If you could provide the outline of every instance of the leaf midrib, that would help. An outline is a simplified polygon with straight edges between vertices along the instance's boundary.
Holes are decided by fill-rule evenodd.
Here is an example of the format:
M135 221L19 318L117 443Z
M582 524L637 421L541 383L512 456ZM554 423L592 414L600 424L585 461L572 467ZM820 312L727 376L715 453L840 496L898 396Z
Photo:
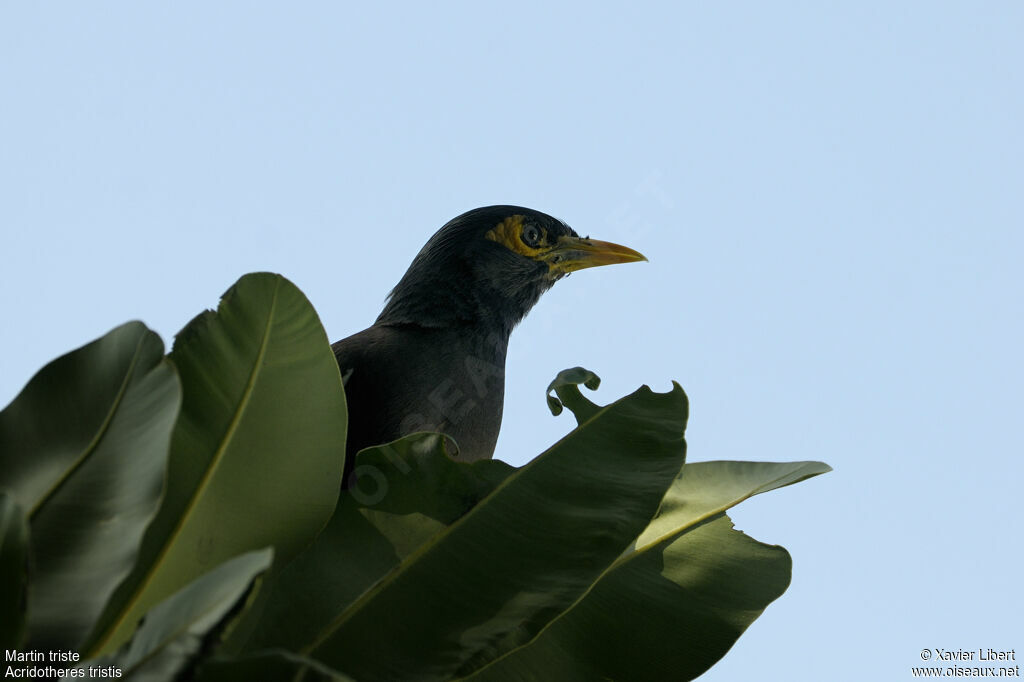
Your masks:
M229 425L207 469L175 525L129 599L118 617L111 625L103 637L82 657L89 657L106 647L114 633L119 631L128 615L132 612L139 601L140 596L145 593L174 542L197 506L202 494L212 481L214 472L218 469L226 451L232 440L252 395L256 381L260 374L267 348L275 315L281 278L276 278L266 323L259 350L251 370L250 375L241 399Z
M95 451L109 430L115 414L122 403L125 395L134 375L139 359L141 346L145 340L148 331L144 331L136 343L132 358L117 393L100 426L97 430L92 439L75 459L45 492L39 498L27 514L30 522L39 510L50 500L72 475L80 469Z

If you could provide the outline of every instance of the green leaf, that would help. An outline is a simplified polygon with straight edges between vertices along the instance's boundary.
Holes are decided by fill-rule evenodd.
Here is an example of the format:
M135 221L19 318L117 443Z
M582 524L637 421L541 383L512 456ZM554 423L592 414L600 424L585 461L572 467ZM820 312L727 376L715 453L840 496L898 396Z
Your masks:
M201 669L197 682L251 682L255 679L264 682L354 682L351 678L335 671L314 660L280 649L262 651L236 658L214 658Z
M761 544L732 529L732 522L722 513L661 546L647 551L607 573L581 601L527 646L519 648L464 680L507 682L547 679L574 682L606 679L646 681L693 680L719 659L768 604L784 592L789 582L791 561L784 548Z
M143 532L156 511L164 481L170 437L181 399L181 389L173 367L164 357L161 339L137 321L118 327L100 339L51 362L37 373L13 402L0 415L0 487L8 489L28 516L31 530L31 574L28 609L29 647L75 649L85 637L119 582L128 574L136 557Z
M317 314L302 293L280 275L262 273L243 276L224 296L216 313L209 311L198 316L179 333L170 357L180 374L184 391L182 412L173 435L166 498L145 536L136 568L113 597L85 651L91 655L108 651L128 638L137 619L153 605L230 556L271 545L277 561L284 563L311 541L329 518L337 499L344 456L346 413L340 373Z
M18 649L21 643L26 617L28 546L29 538L28 524L20 508L11 495L0 490L0 650L11 650Z
M535 640L518 649L506 645L505 655L466 678L475 682L556 679L568 682L601 679L660 680L690 680L700 675L724 655L740 635L789 585L791 560L784 548L762 544L734 529L724 510L757 493L781 487L830 470L822 463L703 462L686 465L666 496L658 515L630 550L623 554L580 601L551 624Z
M793 484L833 470L826 463L812 461L777 463L773 462L709 461L688 464L667 492L657 516L638 539L638 546L648 546L660 537L670 535L726 510L755 495Z
M130 641L112 655L80 664L80 668L95 666L106 668L112 666L122 671L125 680L133 682L164 682L175 679L194 668L209 651L213 650L245 608L256 588L259 576L269 568L274 554L271 549L247 553L225 562L194 581L151 609L145 616Z
M358 487L341 496L330 522L313 543L280 572L270 577L261 594L260 603L250 611L260 620L244 648L249 652L272 647L301 650L331 628L333 620L378 580L400 564L401 560L463 515L516 469L503 462L488 459L466 464L454 461L446 455L444 435L430 433L412 435L389 444L365 449L357 455L361 474Z
M363 593L300 650L359 680L446 679L472 657L482 655L508 638L527 642L556 616L578 599L642 530L657 510L658 503L684 462L687 402L678 384L670 394L655 394L646 387L610 405L596 410L579 427L539 457L507 477L495 490L455 523L437 533L402 560L396 569Z
M467 464L454 461L448 455L447 445L451 441L434 433L419 433L387 444L365 449L359 453L357 463L360 473L360 481L343 500L345 504L380 512L399 515L417 512L446 525L453 523L471 509L517 469L501 460L482 460Z
M563 409L563 404L569 407L574 413L579 424L595 414L599 408L583 396L577 385L582 384L591 390L597 390L600 385L600 378L591 371L581 367L576 367L561 371L549 385L546 392L548 407L554 416L560 415ZM550 395L552 391L556 392L557 398Z

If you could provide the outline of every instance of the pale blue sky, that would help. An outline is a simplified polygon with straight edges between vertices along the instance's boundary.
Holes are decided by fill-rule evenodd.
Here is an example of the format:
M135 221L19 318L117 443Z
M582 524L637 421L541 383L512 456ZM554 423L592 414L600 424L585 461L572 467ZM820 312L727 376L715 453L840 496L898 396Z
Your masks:
M1021 537L1024 208L1024 4L958 2L562 4L344 6L340 3L4 3L0 8L0 300L0 403L6 404L42 364L129 319L141 318L170 342L174 333L246 271L274 270L298 283L317 307L332 341L368 326L418 248L441 224L469 207L516 202L560 216L582 233L636 247L651 263L585 271L557 284L512 336L500 457L519 465L572 427L572 418L548 415L543 389L558 370L581 363L604 377L597 399L606 403L647 382L660 391L677 379L691 395L690 458L828 461L836 472L748 502L733 512L738 526L760 540L785 545L794 557L793 584L703 680L908 680L922 647L1024 649Z

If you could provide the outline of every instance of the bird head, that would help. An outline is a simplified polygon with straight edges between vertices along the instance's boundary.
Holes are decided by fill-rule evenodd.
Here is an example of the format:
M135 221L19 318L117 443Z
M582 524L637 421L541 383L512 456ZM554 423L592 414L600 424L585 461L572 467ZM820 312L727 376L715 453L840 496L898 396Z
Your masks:
M509 332L557 280L577 270L597 266L646 260L643 255L625 246L580 236L565 223L549 215L523 207L501 205L474 209L449 221L426 243L390 295L389 301L376 323L409 323L429 327L466 323L481 324Z

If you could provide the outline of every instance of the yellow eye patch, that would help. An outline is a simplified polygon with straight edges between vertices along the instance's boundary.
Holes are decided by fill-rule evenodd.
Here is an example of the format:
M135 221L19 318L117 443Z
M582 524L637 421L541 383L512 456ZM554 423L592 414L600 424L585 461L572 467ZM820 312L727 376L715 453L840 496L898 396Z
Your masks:
M542 228L538 228L540 231L539 248L528 246L521 238L524 220L524 215L514 215L507 218L486 233L486 238L499 243L515 252L528 257L535 258L549 248L547 231Z

